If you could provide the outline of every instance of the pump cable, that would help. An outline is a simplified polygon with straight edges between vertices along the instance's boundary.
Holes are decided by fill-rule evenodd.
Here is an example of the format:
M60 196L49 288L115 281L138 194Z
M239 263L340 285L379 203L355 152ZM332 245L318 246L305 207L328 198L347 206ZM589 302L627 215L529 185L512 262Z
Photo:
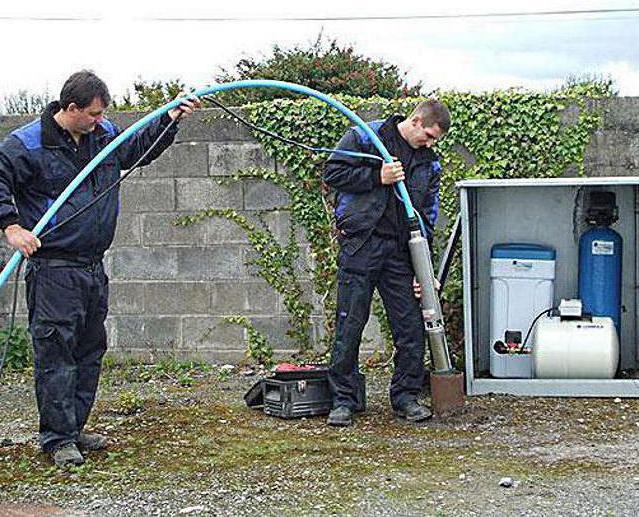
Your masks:
M246 126L258 132L287 144L299 147L310 152L338 154L347 156L374 160L384 162L383 158L376 155L345 150L321 147L314 147L283 136L252 123L230 109L211 95L205 95L200 97L213 104ZM64 220L43 232L38 238L42 239L78 217L94 206L116 188L136 170L147 156L154 150L165 135L178 121L182 115L182 111L176 119L171 121L140 158L116 181L101 193L97 197ZM2 345L2 354L0 358L0 376L2 375L10 342L13 334L16 311L20 269L24 260L22 256L17 268L14 290L11 316L8 333ZM416 213L423 231L425 230L419 212ZM394 187L394 194L402 201L401 197Z
M135 163L117 180L90 202L61 222L43 232L38 238L41 239L64 226L84 213L95 205L116 188L136 170L147 156L154 150L165 135L177 122L183 116L181 111L175 120L172 120L151 145ZM2 345L2 353L0 357L0 377L2 374L14 329L16 312L20 270L24 261L24 256L20 261L17 267L15 280L11 315L8 332Z
M258 132L287 144L299 147L310 152L323 153L331 153L340 154L353 157L369 159L384 162L383 158L379 156L366 153L339 149L320 147L315 147L307 145L292 139L290 139L271 131L256 125L247 120L210 95L201 96L201 98L213 104L246 126Z
M384 162L383 158L372 154L333 148L313 147L288 138L256 125L241 116L216 99L211 95L205 95L200 98L213 104L241 123L250 128L269 137L291 145L296 146L311 152L319 152L324 153L339 154L347 156L380 161ZM423 236L427 236L426 228L423 219L416 209L415 214L418 220ZM393 193L398 200L403 203L404 201L398 190L396 185L394 184L392 189Z

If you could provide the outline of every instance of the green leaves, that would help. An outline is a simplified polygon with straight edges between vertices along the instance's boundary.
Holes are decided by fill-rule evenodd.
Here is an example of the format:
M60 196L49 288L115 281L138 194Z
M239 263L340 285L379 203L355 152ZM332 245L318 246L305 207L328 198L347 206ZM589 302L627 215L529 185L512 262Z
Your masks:
M455 182L469 178L557 177L569 168L583 174L583 156L592 132L601 125L602 114L589 108L588 99L611 95L612 89L597 81L590 83L580 82L549 93L533 93L515 89L478 94L451 92L437 92L440 100L447 104L451 112L453 124L449 132L436 148L443 164L441 199L442 212L452 224L459 207ZM206 210L179 219L178 224L191 224L205 217L224 217L235 222L246 231L257 257L251 260L259 275L283 295L284 304L290 315L289 334L303 351L312 350L311 321L312 308L301 286L300 277L306 273L298 267L300 252L295 228L301 229L308 244L312 264L310 272L315 294L323 305L324 331L322 341L328 349L333 342L337 259L338 248L333 227L333 197L321 180L325 155L317 155L266 137L260 133L254 135L277 164L277 171L263 170L241 171L234 176L234 180L250 177L272 181L288 193L290 205L281 209L289 212L292 221L288 244L281 246L267 228L254 225L246 217L231 210ZM337 111L314 99L278 99L273 101L244 105L243 110L254 124L300 142L323 147L333 147L352 123ZM358 113L379 114L372 118L381 118L397 112L408 115L422 98L413 97L389 100L381 97L364 98L346 95L335 95L341 102ZM453 336L453 346L459 348L463 339L462 320L459 316L461 304L461 267L458 261L454 266L446 292L449 336ZM265 338L249 333L249 354L261 361L269 359ZM375 313L386 331L387 325L382 308L376 303ZM572 107L569 118L562 120L562 113ZM241 324L247 328L250 322L242 320Z
M31 365L33 357L31 339L26 328L21 326L15 325L11 334L5 359L5 367L9 370L14 370L18 371L23 370ZM4 347L6 341L9 337L8 327L0 330L0 347ZM0 356L4 350L0 348Z

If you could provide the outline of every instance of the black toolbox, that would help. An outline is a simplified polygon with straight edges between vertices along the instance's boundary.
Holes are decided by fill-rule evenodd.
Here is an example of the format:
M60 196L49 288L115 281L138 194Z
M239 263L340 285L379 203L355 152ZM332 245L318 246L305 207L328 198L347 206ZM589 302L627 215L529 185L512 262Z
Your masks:
M328 379L328 368L320 367L310 371L278 372L274 377L263 379L250 389L244 397L248 406L256 408L262 407L265 414L287 419L324 415L328 414L332 408L332 399L329 388ZM358 372L359 379L358 404L356 411L365 411L365 376Z

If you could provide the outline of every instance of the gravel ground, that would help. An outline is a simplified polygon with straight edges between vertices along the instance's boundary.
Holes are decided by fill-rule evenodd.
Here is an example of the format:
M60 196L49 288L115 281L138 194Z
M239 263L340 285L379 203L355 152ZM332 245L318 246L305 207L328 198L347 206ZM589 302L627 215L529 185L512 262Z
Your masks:
M368 408L350 429L329 429L322 418L283 421L246 408L241 397L258 377L250 372L219 368L200 370L131 366L110 368L103 377L99 399L90 424L93 429L110 435L109 451L91 454L84 465L67 472L58 472L46 457L38 452L35 431L38 422L29 375L5 375L0 385L0 515L35 515L60 509L60 515L327 515L637 515L639 507L639 401L612 399L562 399L489 396L468 398L461 415L416 426L394 419L387 401L388 372L367 372ZM499 486L504 477L511 477L512 487Z

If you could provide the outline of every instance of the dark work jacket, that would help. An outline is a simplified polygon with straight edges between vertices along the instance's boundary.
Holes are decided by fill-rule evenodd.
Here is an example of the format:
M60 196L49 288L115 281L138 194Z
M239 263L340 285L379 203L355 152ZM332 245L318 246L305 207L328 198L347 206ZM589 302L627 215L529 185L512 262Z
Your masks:
M389 196L393 196L392 187L382 185L380 176L381 162L375 160L346 156L334 153L327 162L324 173L324 181L336 191L335 215L337 227L340 233L342 250L350 254L355 253L366 241L378 225L389 202ZM439 192L441 167L437 156L432 149L424 147L415 150L411 164L403 164L405 172L405 183L414 207L422 217L429 238L431 239L439 208ZM398 115L394 115L383 121L376 121L369 123L392 156L398 144L394 139L401 138L395 126L404 119ZM381 155L360 128L351 128L340 140L337 148L370 154ZM400 222L397 238L403 240L408 238L406 214L400 202Z
M52 116L61 108L55 101L47 107L41 118L14 131L0 144L0 229L16 223L27 229L31 230L55 200L87 163L122 131L106 118L92 132L82 137L82 160ZM79 258L98 261L111 244L114 236L119 206L119 193L117 187L96 205L66 225L48 235L42 242L42 247L32 256L42 258ZM119 178L121 170L130 168L142 155L170 122L170 117L165 114L129 138L103 160L78 187L61 207L44 230L63 221L90 202ZM178 128L174 126L141 165L147 165L172 143Z

